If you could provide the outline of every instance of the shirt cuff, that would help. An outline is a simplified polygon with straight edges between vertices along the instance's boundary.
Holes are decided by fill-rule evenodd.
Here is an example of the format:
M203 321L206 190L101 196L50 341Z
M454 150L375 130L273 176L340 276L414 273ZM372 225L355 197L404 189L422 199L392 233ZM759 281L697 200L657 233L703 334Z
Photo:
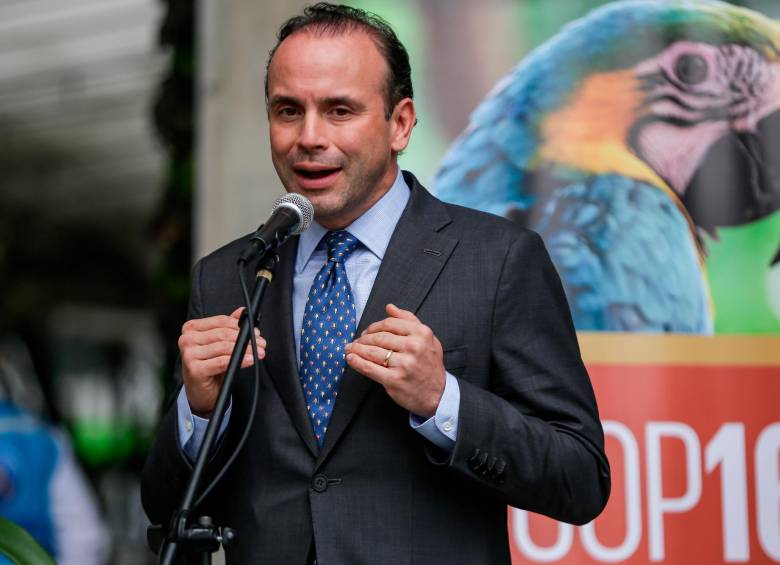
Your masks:
M183 451L190 461L194 461L197 457L198 452L204 438L206 429L210 420L205 418L192 414L186 395L185 389L182 385L177 398L178 430L178 436L180 445ZM232 409L232 398L229 398L229 404L217 435L217 440L221 439L229 421Z
M451 453L457 438L460 397L459 385L455 377L447 371L446 376L445 388L434 416L425 420L410 412L409 421L411 427L442 450Z

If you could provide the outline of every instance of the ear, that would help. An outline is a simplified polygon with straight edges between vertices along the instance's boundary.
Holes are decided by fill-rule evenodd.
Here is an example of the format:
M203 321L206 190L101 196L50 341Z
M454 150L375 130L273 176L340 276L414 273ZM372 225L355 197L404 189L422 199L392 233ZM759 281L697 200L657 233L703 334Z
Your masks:
M396 154L404 150L408 145L413 127L416 123L416 112L412 98L404 98L396 104L392 116L390 117L391 125L391 149Z

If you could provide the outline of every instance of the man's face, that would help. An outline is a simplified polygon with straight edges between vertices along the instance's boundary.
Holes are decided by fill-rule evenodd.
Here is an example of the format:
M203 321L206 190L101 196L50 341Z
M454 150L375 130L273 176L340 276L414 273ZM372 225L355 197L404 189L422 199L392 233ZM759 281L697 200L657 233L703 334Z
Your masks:
M414 108L409 98L398 104L390 120L385 119L385 82L389 67L366 32L357 31L335 36L319 35L304 30L286 38L274 54L268 72L269 121L272 158L276 170L287 191L302 194L314 204L316 220L329 230L345 227L369 208L389 189L396 175L395 154L406 146L414 119Z

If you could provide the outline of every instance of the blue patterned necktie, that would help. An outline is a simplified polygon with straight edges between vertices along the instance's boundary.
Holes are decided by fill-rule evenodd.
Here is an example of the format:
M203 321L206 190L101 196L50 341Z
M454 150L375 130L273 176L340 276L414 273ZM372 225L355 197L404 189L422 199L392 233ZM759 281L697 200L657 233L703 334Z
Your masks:
M360 242L346 230L328 232L324 237L328 250L328 258L313 281L305 308L301 332L299 377L301 381L307 408L318 445L322 447L329 420L333 410L345 364L344 345L352 341L356 327L356 310L350 285L345 271L344 262Z

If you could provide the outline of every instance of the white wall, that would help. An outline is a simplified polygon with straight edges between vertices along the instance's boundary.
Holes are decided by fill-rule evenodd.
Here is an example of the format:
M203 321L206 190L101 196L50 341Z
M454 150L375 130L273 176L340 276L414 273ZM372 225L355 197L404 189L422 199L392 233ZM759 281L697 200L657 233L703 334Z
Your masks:
M194 254L196 259L241 235L252 231L266 219L273 202L284 190L271 164L263 86L267 54L275 42L276 31L284 20L299 12L304 3L296 0L285 2L259 2L255 0L201 0L199 10L199 39L198 115L197 180L194 213Z

